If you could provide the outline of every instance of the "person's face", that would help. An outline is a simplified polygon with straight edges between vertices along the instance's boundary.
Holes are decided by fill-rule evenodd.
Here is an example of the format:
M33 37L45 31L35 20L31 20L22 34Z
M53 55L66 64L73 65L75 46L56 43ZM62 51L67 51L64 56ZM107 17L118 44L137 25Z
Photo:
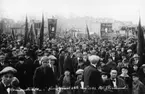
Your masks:
M127 74L128 72L128 70L123 68L122 71L123 74Z
M60 53L64 55L66 53L63 51Z
M52 51L52 54L55 55L56 55L56 51Z
M110 58L109 57L108 62L112 62L112 59Z
M87 58L87 55L84 55L83 58L83 60L87 60L88 56Z
M121 48L121 51L124 52L124 48Z
M136 66L135 64L133 67L134 70L137 70L138 68L137 64Z
M116 78L117 76L117 70L111 70L110 74L111 76L111 78Z
M2 77L2 81L7 85L11 85L10 84L13 78L13 74L11 73L6 73L8 74L4 74Z
M126 59L126 57L124 56L122 56L122 59Z
M18 61L22 64L24 63L24 60L22 60Z
M2 54L0 57L0 62L3 62L4 60L4 56Z
M108 76L106 75L101 75L101 77L103 80L107 80L108 78Z
M40 60L42 56L37 56L38 60Z
M53 65L54 65L55 61L56 60L49 59L49 63Z
M114 51L111 55L114 56L115 56L115 55Z
M137 77L133 76L132 78L134 82L138 81L140 79Z
M117 51L118 54L122 53L120 52L122 51Z
M73 49L71 48L69 48L69 53L73 53Z
M134 60L139 60L139 58L137 57L135 57Z
M27 52L27 50L23 50L24 54L28 53Z
M128 52L129 55L133 54L131 53L133 52Z
M67 76L71 75L70 74L70 72L69 71L65 71L64 75Z
M145 68L143 68L143 72L145 73Z

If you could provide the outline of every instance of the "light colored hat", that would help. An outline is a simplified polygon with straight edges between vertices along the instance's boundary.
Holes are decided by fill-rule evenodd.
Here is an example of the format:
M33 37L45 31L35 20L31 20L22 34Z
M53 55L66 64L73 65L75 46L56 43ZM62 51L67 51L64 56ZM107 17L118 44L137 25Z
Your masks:
M140 56L138 54L134 54L133 58L138 58Z
M47 56L43 56L40 61L41 63L46 62L44 63L48 62L49 58Z
M13 48L12 51L15 51L16 49L17 48Z
M140 67L141 69L145 68L145 64L144 64Z
M77 75L81 74L85 71L82 69L78 69L76 72Z
M132 52L132 50L130 49L128 49L127 52Z
M25 47L21 46L20 45L20 49L23 49Z
M58 59L53 55L49 55L51 56L48 56L48 59L54 60Z
M0 70L0 75L2 75L10 72L14 74L15 73L18 71L12 67L8 66L6 67L1 71Z

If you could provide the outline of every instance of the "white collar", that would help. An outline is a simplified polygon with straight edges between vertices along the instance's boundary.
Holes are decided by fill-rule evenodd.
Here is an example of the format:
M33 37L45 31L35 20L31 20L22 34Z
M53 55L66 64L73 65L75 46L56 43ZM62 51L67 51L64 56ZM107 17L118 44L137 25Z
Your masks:
M7 86L4 82L3 79L2 82L5 88Z
M90 64L93 66L96 68L96 65L94 64Z

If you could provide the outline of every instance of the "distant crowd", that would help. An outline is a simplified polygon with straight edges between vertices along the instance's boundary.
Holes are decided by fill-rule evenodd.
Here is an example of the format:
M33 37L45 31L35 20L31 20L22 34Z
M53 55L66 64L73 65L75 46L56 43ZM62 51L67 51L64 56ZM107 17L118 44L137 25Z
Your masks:
M61 39L57 38L57 40L49 41L51 40L45 40L44 43L43 48L39 48L38 44L32 44L28 42L26 46L23 45L23 40L13 40L11 36L6 34L0 34L0 74L1 78L0 87L0 94L9 94L3 88L7 86L14 89L23 89L21 90L36 88L40 90L46 90L52 87L54 88L59 87L70 87L87 88L91 87L97 89L92 91L88 90L80 91L76 89L75 94L145 94L145 67L144 60L140 61L140 57L137 53L137 43L136 39L132 38L122 39L124 38L118 38L110 40L94 39L86 40L88 39L75 39L77 40L70 39L64 40L66 39ZM63 90L58 93L63 94L72 94L71 90ZM105 89L109 87L111 89Z

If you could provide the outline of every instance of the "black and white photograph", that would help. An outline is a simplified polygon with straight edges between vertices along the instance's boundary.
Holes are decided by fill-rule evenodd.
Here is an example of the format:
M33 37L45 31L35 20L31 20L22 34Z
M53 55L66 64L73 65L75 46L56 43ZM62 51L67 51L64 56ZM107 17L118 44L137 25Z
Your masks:
M145 94L145 0L0 0L0 94Z

